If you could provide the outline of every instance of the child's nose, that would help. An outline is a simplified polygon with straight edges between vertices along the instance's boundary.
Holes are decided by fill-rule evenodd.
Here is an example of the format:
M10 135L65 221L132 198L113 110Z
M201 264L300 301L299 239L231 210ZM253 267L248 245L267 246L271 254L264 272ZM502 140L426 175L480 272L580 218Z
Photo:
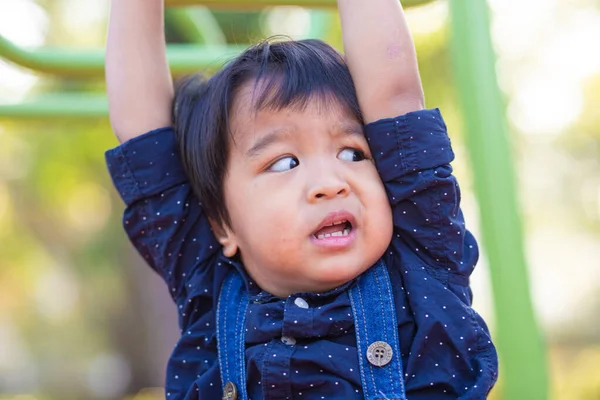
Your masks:
M350 186L344 179L334 176L322 176L313 178L316 179L311 186L308 195L309 202L313 202L325 199L331 199L337 197L346 197L350 192Z

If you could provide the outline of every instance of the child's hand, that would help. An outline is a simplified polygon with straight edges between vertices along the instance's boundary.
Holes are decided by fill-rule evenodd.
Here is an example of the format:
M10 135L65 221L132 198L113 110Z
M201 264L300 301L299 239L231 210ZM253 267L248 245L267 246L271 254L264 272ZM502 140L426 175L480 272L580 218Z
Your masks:
M337 0L341 19L345 55L357 92L359 102L366 123L418 110L424 108L424 98L418 68L414 44L401 6L398 0Z
M163 0L112 0L106 55L106 80L111 124L118 138L122 142L151 130L171 125L171 107L173 95L173 86L167 62L164 34L164 7Z

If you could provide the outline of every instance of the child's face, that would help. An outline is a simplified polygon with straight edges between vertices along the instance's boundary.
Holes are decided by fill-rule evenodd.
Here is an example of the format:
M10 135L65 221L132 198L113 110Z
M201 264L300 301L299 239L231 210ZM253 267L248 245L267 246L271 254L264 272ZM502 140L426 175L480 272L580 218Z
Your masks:
M298 292L323 292L334 288L356 277L376 262L386 250L392 236L392 219L390 206L383 186L374 164L360 124L338 104L332 103L327 109L311 104L303 111L287 109L281 111L263 110L255 113L251 106L252 86L248 85L238 93L231 114L231 126L234 138L231 142L227 172L224 183L225 200L232 227L218 234L226 255L231 257L239 249L245 267L251 277L262 289L281 297Z

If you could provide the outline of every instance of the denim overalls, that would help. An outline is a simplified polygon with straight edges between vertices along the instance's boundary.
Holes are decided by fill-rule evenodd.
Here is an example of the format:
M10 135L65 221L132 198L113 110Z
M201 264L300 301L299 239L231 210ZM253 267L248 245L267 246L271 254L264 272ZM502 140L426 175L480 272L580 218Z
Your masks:
M395 309L391 284L386 265L381 260L358 278L356 284L348 291L353 312L362 388L366 400L402 400L406 399ZM248 400L246 389L245 332L246 311L248 306L248 295L242 279L237 271L232 271L222 284L217 311L217 331L218 353L223 391L223 400Z

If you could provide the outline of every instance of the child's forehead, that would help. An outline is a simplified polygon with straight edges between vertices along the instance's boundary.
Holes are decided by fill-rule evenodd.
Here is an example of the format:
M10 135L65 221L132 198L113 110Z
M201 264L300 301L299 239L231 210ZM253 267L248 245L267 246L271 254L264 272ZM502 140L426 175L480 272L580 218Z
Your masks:
M339 135L362 135L362 125L348 112L344 112L342 105L334 105L328 112L315 105L309 103L305 108L289 107L274 110L270 108L257 109L247 106L245 112L238 113L232 116L231 127L231 138L235 146L244 153L251 148L264 137L272 136L284 141L292 141L298 143L315 140L315 135L332 137Z
M235 95L231 110L229 123L233 134L236 135L250 125L259 125L273 123L283 124L287 122L291 124L308 122L307 117L312 121L319 120L325 124L338 124L344 126L360 126L360 123L350 108L337 99L332 93L312 93L306 97L295 99L288 104L277 104L269 99L270 93L265 99L261 87L248 82L240 88Z

